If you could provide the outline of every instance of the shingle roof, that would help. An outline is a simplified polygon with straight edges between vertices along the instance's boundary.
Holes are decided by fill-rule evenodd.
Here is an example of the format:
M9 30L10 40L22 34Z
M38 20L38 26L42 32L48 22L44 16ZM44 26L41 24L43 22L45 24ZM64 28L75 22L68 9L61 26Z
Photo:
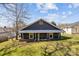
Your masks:
M21 30L62 30L60 29L56 26L45 21L46 20L41 19L37 21L26 27ZM40 25L39 23L41 21L45 24Z

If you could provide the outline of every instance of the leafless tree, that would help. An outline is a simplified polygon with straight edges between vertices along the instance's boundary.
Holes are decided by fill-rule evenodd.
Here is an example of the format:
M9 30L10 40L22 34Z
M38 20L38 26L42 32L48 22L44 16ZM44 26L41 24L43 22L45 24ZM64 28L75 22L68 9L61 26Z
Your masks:
M18 40L19 30L18 24L19 26L18 22L21 21L19 20L24 21L25 19L29 19L29 16L27 15L29 15L27 11L28 10L24 8L24 4L18 3L20 4L14 3L5 3L3 4L2 4L5 9L6 9L8 13L7 16L9 13L8 19L15 22L16 32L15 30L16 34L16 40ZM5 16L6 16L6 15L5 14Z
M18 29L20 30L28 25L23 21L21 20L19 21L18 22ZM15 33L16 27L16 23L14 21L13 26L13 30Z

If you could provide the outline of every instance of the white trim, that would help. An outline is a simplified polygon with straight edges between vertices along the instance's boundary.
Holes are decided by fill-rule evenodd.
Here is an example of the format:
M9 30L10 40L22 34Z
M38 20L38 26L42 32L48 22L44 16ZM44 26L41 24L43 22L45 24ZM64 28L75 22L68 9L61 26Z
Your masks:
M29 40L30 39L35 39L34 38L34 34L33 33L29 33ZM30 36L31 34L32 36L32 38Z
M49 39L53 39L53 33L49 33L49 38ZM50 36L51 34L52 36L51 38Z
M36 33L34 33L35 35L35 39L34 39L36 42Z
M58 30L21 30L23 31L19 31L19 33L59 33L64 31Z
M40 36L38 32L38 42L40 40Z

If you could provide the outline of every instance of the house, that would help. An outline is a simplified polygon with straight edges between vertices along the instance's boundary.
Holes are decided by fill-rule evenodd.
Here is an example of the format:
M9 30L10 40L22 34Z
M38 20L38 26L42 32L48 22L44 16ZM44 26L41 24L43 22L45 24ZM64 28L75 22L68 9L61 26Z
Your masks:
M61 24L59 27L65 31L65 33L70 34L79 34L79 22L74 22L76 23L66 24Z
M0 42L7 41L9 39L7 38L11 38L15 37L14 33L13 32L13 28L4 26L5 27L0 27Z
M64 31L60 29L54 25L53 25L42 19L39 19L39 20L33 23L19 31L19 32L21 35L22 40L31 41L36 41L43 40L47 40L60 39L61 37L61 32L62 32Z
M6 35L7 36L12 35L10 34L14 35L14 33L15 33L13 28L12 27L8 27L4 26L5 27L0 27L0 33L1 35L0 36Z
M70 31L72 31L71 24L60 24L59 27L60 28L64 30L65 32L63 33L69 34L73 33Z

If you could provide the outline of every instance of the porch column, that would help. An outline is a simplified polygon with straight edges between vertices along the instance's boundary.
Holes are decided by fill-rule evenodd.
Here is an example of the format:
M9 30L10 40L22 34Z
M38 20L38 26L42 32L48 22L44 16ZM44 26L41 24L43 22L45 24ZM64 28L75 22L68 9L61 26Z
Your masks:
M39 34L38 32L38 34L38 42L40 37Z
M30 32L29 34L29 40L30 38Z
M24 39L23 32L22 34L22 39Z
M58 39L60 39L61 34L59 32Z
M35 40L33 41L36 41L36 33L34 33L35 39L34 37Z
M53 37L54 34L52 32L52 39L54 39L54 35Z
M47 39L49 39L49 33L47 33Z

